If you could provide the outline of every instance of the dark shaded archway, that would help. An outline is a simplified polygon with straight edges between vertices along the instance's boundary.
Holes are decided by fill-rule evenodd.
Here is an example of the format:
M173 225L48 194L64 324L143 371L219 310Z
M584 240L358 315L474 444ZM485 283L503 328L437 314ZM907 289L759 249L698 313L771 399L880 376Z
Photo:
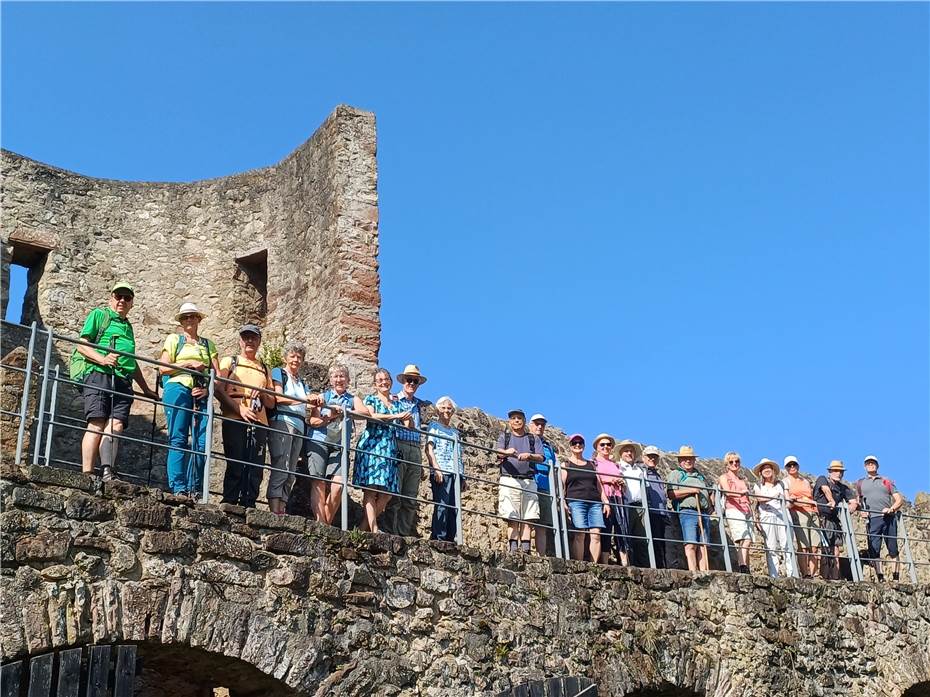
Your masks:
M680 687L667 682L662 683L651 687L638 689L632 692L627 693L622 697L706 697L703 691L700 692L687 688Z
M141 670L137 679L135 694L140 697L212 697L216 694L225 694L227 690L230 697L296 697L299 693L244 661L219 654L181 645L167 645L155 643L144 643L138 645L138 653Z
M911 686L903 693L902 697L930 697L930 681L922 681Z

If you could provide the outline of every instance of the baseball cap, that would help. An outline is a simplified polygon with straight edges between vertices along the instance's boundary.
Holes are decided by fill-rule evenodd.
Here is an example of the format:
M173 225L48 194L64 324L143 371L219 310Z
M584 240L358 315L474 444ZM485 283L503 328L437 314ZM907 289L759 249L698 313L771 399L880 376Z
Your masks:
M545 422L547 422L546 418L543 414L539 413L535 413L529 420L535 422L533 421L541 420Z
M128 291L130 295L134 296L134 289L132 285L127 282L123 281L118 281L111 289L111 293L114 293L118 290L123 290Z
M643 455L660 455L659 449L655 446L650 445L643 449Z
M508 418L514 415L518 415L522 416L525 421L525 412L521 409L512 409L507 412L507 414Z
M570 443L575 440L580 440L585 443L585 439L583 435L579 433L573 433L575 434L571 434L568 438L568 442Z
M257 325L253 324L244 324L239 329L239 334L241 335L245 333L253 333L260 337L262 334L261 330Z
M873 455L868 455L864 458L863 463L865 463L869 461L874 461L878 466L879 462L877 456Z

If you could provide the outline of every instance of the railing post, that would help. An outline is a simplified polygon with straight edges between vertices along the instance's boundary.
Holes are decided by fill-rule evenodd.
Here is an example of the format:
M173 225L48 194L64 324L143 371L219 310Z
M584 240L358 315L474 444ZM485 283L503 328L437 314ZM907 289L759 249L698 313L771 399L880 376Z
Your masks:
M800 576L794 532L785 492L782 490L781 499L781 516L786 527L787 551L786 549L788 569L786 570L788 575L796 578Z
M903 539L903 549L908 569L909 574L912 584L917 584L917 577L915 564L913 559L906 527L905 522L905 515L900 510L897 513L900 532Z
M34 439L33 456L33 464L37 466L40 456L40 446L42 440L44 421L48 377L50 370L51 355L53 334L50 330L47 330L47 339L43 364L42 379L38 409L38 417L36 430Z
M21 400L20 411L20 421L17 436L17 440L15 456L15 462L17 465L22 464L22 458L23 444L25 433L26 415L30 390L34 347L37 328L37 324L34 320L31 325L31 330L30 339L28 345L28 354L25 368L23 392Z
M555 471L558 461L557 456L555 460L548 470L548 478L550 497L550 508L553 527L549 532L553 537L555 556L562 558L562 551L561 520L558 514L559 509L557 496L558 494L555 483Z
M718 528L723 552L725 571L732 572L732 566L729 553L729 546L724 521L724 504L721 490L719 484L714 487L715 499L715 507L718 520ZM709 535L708 536L708 553L710 544Z
M343 482L341 493L341 529L344 531L348 530L348 503L349 497L348 493L349 481L348 477L349 445L350 441L349 432L349 424L351 423L347 408L343 412L343 421L341 439L340 472Z
M848 505L846 501L842 501L839 506L840 510L840 521L843 529L852 576L854 581L861 582L863 579L863 572L856 545L854 531Z
M55 375L52 386L50 410L49 415L49 423L47 428L44 455L44 464L50 467L50 452L51 450L55 419L57 415L57 401L59 378L60 369L57 365L55 368Z
M459 546L463 544L463 504L461 496L461 488L464 465L462 457L462 453L458 435L456 434L453 441L454 453L453 461L458 471L453 475L455 504L456 526L456 542Z
M554 477L555 490L554 497L559 524L560 546L562 559L570 559L570 551L568 535L568 525L566 520L564 507L565 503L564 492L562 489L562 481L561 472L563 468L562 463L556 461L556 465Z
M214 397L215 391L215 381L216 375L211 366L209 373L208 390L206 412L206 418L204 452L202 479L201 502L208 503L209 499L209 488L211 476L212 464L213 431L214 427L215 415ZM191 454L192 459L196 456Z
M656 566L655 551L653 545L653 540L651 528L650 511L648 503L648 491L646 483L645 471L643 471L640 477L641 504L643 508L643 517L650 567L655 570Z

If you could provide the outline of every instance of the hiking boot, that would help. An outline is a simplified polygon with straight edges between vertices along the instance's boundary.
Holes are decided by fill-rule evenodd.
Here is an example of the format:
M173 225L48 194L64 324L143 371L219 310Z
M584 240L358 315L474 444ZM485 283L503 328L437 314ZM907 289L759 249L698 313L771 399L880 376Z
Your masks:
M884 575L882 574L877 574L876 577L877 582L884 582Z
M114 473L112 468L108 466L104 466L102 470L102 481L107 482L114 480Z
M897 582L898 581L900 580L899 576L899 572L893 572L892 575L892 580Z

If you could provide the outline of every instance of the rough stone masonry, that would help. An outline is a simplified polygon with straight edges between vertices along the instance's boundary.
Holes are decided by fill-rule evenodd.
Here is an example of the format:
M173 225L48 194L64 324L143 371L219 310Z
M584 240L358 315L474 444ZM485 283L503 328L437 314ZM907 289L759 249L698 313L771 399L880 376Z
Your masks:
M866 697L899 697L911 687L930 684L930 586L856 585L730 574L624 569L333 529L296 517L234 507L198 506L158 490L96 479L54 468L3 469L2 500L0 639L3 660L94 642L138 642L146 671L142 677L145 695L183 697L214 687L237 687L243 695L491 695L533 679L562 675L585 676L596 681L601 695L623 696L656 694L755 697L782 694ZM183 670L171 657L184 653Z

